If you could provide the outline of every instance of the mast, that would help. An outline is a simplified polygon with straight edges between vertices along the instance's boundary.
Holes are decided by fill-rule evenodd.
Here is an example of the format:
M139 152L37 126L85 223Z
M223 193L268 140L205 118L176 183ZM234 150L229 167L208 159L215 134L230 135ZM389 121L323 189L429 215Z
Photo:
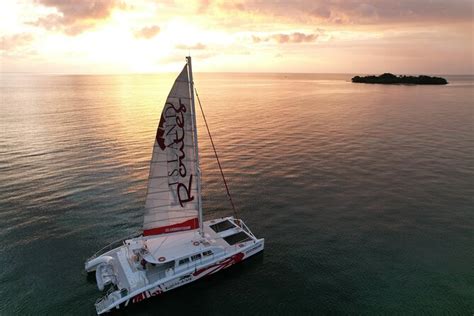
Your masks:
M199 231L200 235L204 238L203 223L202 201L201 196L201 173L199 159L198 141L197 134L197 129L196 116L194 94L194 86L192 68L191 56L186 57L188 69L189 77L189 82L190 80L189 86L191 98L191 108L193 116L193 123L192 121L193 126L194 136L193 134L196 162L197 187L198 199L198 209Z

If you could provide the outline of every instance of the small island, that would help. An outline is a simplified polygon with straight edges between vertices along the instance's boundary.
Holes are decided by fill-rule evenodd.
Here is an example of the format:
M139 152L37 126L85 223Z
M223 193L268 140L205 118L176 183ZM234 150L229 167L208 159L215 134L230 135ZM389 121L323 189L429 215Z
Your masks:
M397 76L393 74L389 73L385 73L379 76L363 76L365 77L356 76L352 78L352 82L359 83L382 84L410 84L433 85L444 85L448 83L446 79L439 77L433 77L424 75L416 76L407 76L403 75Z

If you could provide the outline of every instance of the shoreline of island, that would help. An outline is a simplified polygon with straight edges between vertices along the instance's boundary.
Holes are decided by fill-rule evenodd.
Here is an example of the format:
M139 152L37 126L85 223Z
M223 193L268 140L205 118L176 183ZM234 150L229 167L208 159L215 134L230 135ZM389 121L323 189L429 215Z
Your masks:
M377 77L373 75L361 77L362 76L356 76L351 79L353 83L383 84L397 84L420 85L444 85L449 84L447 80L441 77L429 76L424 75L414 76L399 75L399 76L389 73L385 73Z

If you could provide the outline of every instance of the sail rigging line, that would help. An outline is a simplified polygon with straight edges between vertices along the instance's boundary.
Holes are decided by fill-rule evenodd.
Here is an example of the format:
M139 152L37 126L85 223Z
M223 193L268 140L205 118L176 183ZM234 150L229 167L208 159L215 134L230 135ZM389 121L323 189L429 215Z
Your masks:
M225 187L228 198L229 201L232 207L235 218L238 219L238 215L229 189L226 181L220 161L217 152L216 148L214 144L213 140L203 109L198 93L196 88L194 88L198 102L205 124L210 140L218 165Z

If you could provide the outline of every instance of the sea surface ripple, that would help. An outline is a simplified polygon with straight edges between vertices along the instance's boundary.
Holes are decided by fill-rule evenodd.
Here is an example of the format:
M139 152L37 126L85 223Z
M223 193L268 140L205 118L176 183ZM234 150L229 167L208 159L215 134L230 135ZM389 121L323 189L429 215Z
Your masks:
M239 213L256 235L267 239L264 254L215 276L155 298L123 312L127 314L260 315L343 314L472 314L474 310L474 184L474 111L474 76L448 76L448 86L369 85L350 83L350 75L272 74L195 74L195 81ZM93 315L93 303L101 294L83 271L84 261L106 244L141 230L146 182L154 137L161 110L175 75L78 76L3 74L0 81L0 314ZM203 201L206 218L232 215L200 114L198 120L200 153L203 172Z

